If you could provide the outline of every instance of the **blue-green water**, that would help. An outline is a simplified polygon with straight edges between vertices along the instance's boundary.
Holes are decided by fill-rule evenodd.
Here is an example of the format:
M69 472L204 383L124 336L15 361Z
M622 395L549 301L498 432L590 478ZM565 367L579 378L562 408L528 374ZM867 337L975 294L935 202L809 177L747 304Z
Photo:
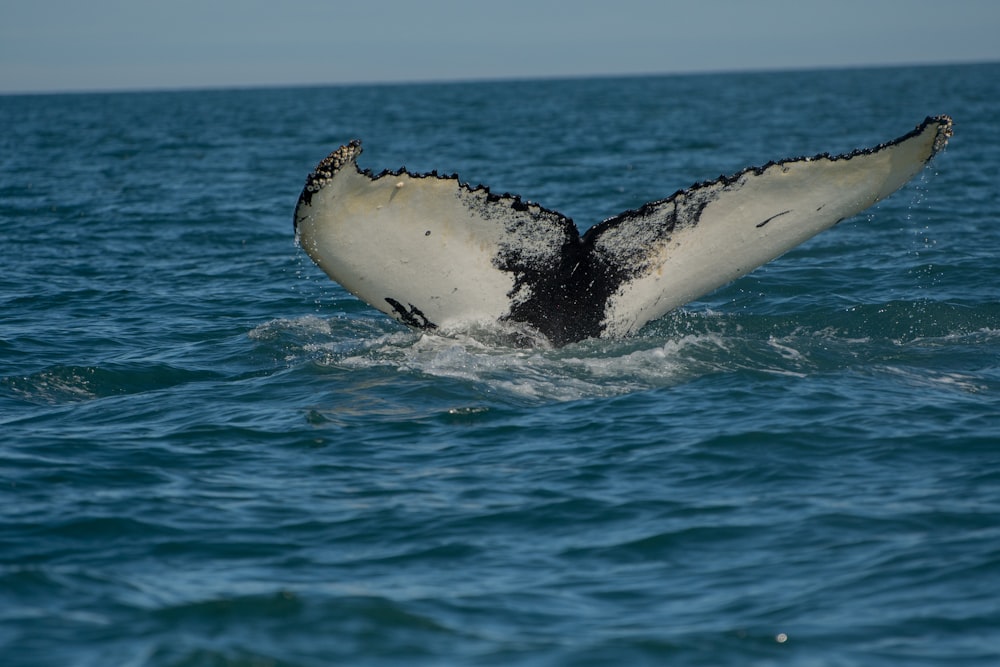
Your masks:
M1000 65L929 68L430 85L0 97L0 663L6 666L209 665L997 665L1000 660L1000 128ZM369 308L326 278L293 244L292 211L307 172L334 147L358 136L366 142L362 167L437 170L529 198L573 217L581 227L699 181L774 159L856 148L890 140L940 112L955 116L956 136L923 176L885 202L739 281L621 341L590 341L556 350L503 348L492 342L415 334Z

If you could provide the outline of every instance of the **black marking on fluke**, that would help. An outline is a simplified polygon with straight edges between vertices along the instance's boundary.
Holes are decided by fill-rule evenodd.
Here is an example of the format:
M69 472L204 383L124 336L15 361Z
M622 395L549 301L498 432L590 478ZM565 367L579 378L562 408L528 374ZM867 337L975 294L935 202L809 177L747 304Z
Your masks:
M415 328L432 330L437 328L437 325L432 322L416 307L412 304L408 304L404 306L397 300L386 296L385 300L397 314L400 320L404 323Z
M834 162L875 154L923 133L932 124L939 124L928 159L944 147L951 134L951 119L946 116L930 117L910 132L892 141L834 156L828 153L770 162L680 190L666 198L625 211L594 226L581 236L572 219L515 195L494 193L484 185L473 186L459 180L457 174L411 173L404 168L376 173L358 168L356 160L361 151L361 142L356 139L332 152L310 173L299 197L294 220L297 229L308 213L302 209L313 204L313 195L330 183L342 168L349 167L372 180L405 175L412 179L454 180L458 192L480 196L463 198L470 211L484 220L496 220L498 224L507 223L504 239L492 259L493 267L513 276L513 286L507 295L510 309L501 319L530 325L554 344L560 345L602 335L607 326L609 300L623 285L647 275L663 260L652 249L669 241L677 231L698 226L707 207L719 198L742 188L751 177L764 175L771 169L789 170L788 164L826 160ZM562 238L558 252L541 258L519 241L525 224L544 225ZM416 305L385 297L395 316L406 325L421 329L437 328ZM790 207L754 224L758 230L777 218L793 212ZM504 216L503 208L518 212L520 216ZM815 209L817 213L826 206L826 202Z
M599 335L603 328L604 306L607 299L622 282L622 274L614 268L597 262L591 250L592 238L581 239L574 226L561 248L557 266L536 266L514 247L504 249L494 261L495 267L514 274L514 286L508 297L527 291L528 298L515 302L504 320L528 323L556 345Z

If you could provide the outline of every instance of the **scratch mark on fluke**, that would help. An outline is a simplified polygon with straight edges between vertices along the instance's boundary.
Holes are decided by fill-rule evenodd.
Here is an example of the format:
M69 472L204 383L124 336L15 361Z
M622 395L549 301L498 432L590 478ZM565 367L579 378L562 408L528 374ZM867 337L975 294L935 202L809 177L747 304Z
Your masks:
M909 133L886 143L844 154L785 159L692 186L599 223L582 235L570 218L513 194L494 195L487 186L470 186L455 175L411 173L404 168L375 174L356 166L362 143L356 139L332 152L308 175L293 216L297 241L321 269L355 295L403 323L416 328L449 330L498 322L528 326L558 346L591 337L620 337L636 332L642 325L751 271L842 220L854 216L902 187L946 146L953 124L948 116L930 117Z
M790 210L785 210L785 211L775 214L759 223L756 224L756 228L761 228L774 219L787 214L791 212Z

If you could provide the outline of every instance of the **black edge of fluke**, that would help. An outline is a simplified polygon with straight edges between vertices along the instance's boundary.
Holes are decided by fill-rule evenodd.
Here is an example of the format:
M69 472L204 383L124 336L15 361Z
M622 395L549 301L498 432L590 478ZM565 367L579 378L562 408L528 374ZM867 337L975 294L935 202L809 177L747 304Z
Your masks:
M354 139L330 153L327 157L320 161L314 169L307 177L304 187L298 199L296 209L303 204L307 205L311 204L312 196L326 185L345 164L353 163L363 151L360 139ZM298 219L296 215L296 227Z
M413 172L403 167L393 170L385 169L376 174L369 169L360 169L356 164L357 157L363 152L361 139L353 139L348 143L339 147L322 160L307 177L306 182L296 204L296 211L303 205L310 205L314 194L322 189L336 174L348 164L354 164L357 169L373 181L389 176L396 177L403 175L418 179L433 178L440 180L455 181L458 186L470 193L481 193L489 203L507 203L513 210L524 211L532 207L538 208L539 213L553 215L571 221L560 213L511 193L496 194L491 191L490 187L481 183L473 186L468 182L462 181L457 173L443 175L434 170L427 172ZM294 221L296 229L300 218L296 214Z
M645 217L660 207L673 201L680 196L686 196L698 190L715 185L731 185L747 174L760 175L771 168L805 160L812 161L826 159L834 161L850 159L862 155L869 155L899 144L922 133L931 125L935 124L939 125L928 161L944 148L953 133L953 120L947 114L927 117L911 131L892 140L874 146L855 149L850 152L835 155L825 152L809 156L790 157L775 161L771 161L759 166L750 166L729 175L724 174L713 180L700 181L686 188L680 189L669 196L662 199L647 202L634 209L628 209L589 228L584 236L584 240L600 234L604 229L632 219Z
M929 116L907 134L876 146L856 149L848 153L833 155L826 152L809 157L803 156L768 162L760 166L751 166L730 175L722 175L717 179L699 182L687 188L680 189L668 197L646 203L636 209L629 209L609 219L613 220L640 216L645 212L682 194L703 186L719 183L728 184L734 182L745 174L752 172L759 174L771 167L807 159L811 160L826 159L836 160L847 159L860 155L871 154L900 143L923 132L930 124L939 124L932 151L931 158L943 149L953 133L953 119L947 115ZM356 163L356 159L363 151L361 139L355 139L339 147L322 160L308 176L304 187L298 199L297 206L310 204L314 193L320 190L348 163ZM394 171L386 170L374 175L368 168L362 172L374 180L387 176L398 176L404 174L414 178L434 178L456 181L469 192L483 192L490 203L507 199L513 208L522 210L530 206L537 206L541 211L565 217L536 203L525 200L519 195L507 193L501 195L493 194L488 186L481 184L474 186L462 181L456 172L446 176L433 171L428 173L410 172L404 166Z

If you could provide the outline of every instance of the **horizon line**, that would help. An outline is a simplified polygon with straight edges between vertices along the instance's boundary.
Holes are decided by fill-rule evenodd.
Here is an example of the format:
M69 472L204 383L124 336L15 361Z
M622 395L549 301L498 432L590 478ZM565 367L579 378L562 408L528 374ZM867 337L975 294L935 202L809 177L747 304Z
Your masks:
M560 81L570 81L590 79L682 77L695 76L711 76L741 74L765 74L827 72L839 71L997 65L1000 60L982 60L925 61L857 64L844 64L733 68L715 68L663 71L604 73L511 75L399 79L380 79L348 81L264 82L240 84L211 84L135 86L97 86L93 87L13 90L0 90L0 97L34 96L123 94L298 89L314 88L447 85Z

